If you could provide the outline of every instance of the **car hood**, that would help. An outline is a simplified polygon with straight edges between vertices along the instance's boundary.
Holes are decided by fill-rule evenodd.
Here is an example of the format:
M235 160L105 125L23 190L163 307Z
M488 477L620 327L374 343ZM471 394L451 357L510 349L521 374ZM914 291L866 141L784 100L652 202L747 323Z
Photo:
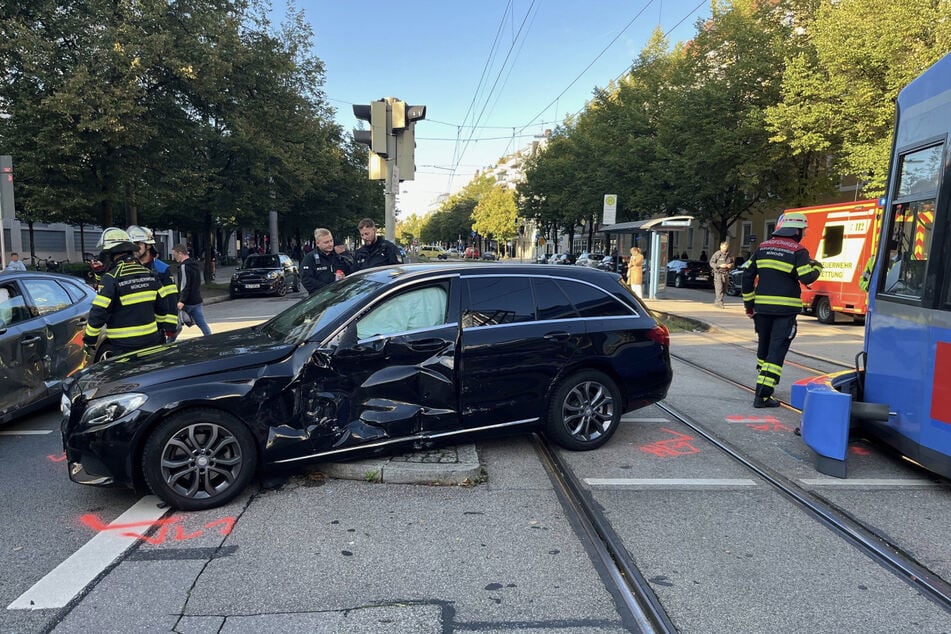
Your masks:
M95 396L132 391L172 381L226 371L231 372L245 368L260 366L286 358L293 350L296 345L274 340L254 327L224 333L197 338L166 346L151 348L98 363L82 373L77 379L79 390L85 393L95 389ZM94 394L86 394L90 399Z

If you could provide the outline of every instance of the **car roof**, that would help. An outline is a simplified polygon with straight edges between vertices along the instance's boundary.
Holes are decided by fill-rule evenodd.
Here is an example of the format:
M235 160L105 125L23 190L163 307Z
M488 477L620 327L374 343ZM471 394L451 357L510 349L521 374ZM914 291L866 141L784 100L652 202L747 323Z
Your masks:
M564 277L603 283L612 278L619 278L617 274L587 267L559 267L554 269L548 265L523 263L507 263L503 261L482 264L464 263L415 263L368 269L364 274L374 280L387 284L410 279L438 278L450 274L465 276L490 275L525 275L553 277Z

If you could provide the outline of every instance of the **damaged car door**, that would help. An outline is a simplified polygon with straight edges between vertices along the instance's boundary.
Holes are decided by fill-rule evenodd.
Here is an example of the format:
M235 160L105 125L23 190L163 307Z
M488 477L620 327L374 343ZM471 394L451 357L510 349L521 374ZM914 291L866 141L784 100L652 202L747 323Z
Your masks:
M328 372L320 383L320 393L324 404L334 412L335 426L320 444L327 450L340 450L372 444L385 444L459 428L457 379L455 375L458 322L450 317L450 282L443 281L401 289L377 302L349 323L336 342L336 348L326 356Z

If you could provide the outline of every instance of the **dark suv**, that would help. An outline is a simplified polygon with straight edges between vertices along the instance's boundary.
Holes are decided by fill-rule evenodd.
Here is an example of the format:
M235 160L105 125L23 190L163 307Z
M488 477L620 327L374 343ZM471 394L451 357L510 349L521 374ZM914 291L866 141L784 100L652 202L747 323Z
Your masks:
M667 285L679 288L690 286L698 286L712 288L713 284L712 270L707 262L697 261L674 260L668 263L667 278Z
M61 402L65 418L63 429L70 479L87 484L146 484L172 507L190 510L211 508L235 498L259 470L314 461L347 460L364 453L468 440L493 432L540 431L568 450L593 450L606 443L617 430L622 414L664 399L672 379L668 331L614 274L588 268L502 263L415 264L364 270L328 285L268 321L249 328L186 341L92 366L77 377Z
M300 287L300 274L297 266L286 254L256 254L246 257L242 267L235 272L230 281L230 295L232 299L243 295L262 294L272 294L276 296L284 296L288 291L297 292Z

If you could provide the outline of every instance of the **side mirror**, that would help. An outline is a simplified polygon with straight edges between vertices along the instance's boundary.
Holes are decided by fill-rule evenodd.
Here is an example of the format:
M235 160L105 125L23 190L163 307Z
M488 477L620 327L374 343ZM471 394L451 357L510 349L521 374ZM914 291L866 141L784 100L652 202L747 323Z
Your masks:
M347 350L355 348L357 345L358 340L357 327L355 322L351 322L344 331L340 334L336 343L336 350Z

